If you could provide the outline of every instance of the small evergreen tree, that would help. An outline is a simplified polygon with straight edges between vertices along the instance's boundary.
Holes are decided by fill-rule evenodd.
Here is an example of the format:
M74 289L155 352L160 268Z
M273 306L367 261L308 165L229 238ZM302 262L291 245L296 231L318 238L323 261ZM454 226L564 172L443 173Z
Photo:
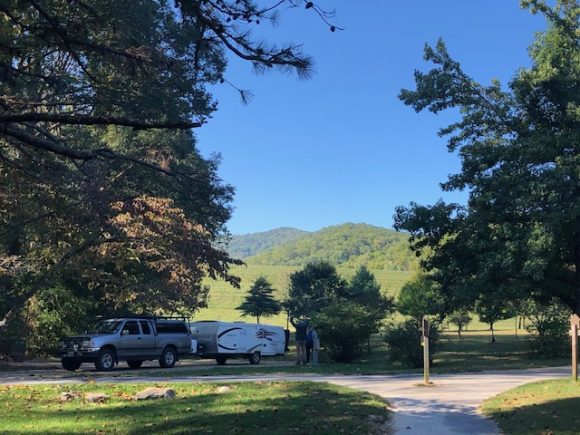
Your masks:
M273 295L274 290L268 280L264 277L258 277L250 289L244 302L239 306L236 309L242 312L243 316L255 316L258 324L261 316L270 316L278 314L282 309L280 302L275 299Z

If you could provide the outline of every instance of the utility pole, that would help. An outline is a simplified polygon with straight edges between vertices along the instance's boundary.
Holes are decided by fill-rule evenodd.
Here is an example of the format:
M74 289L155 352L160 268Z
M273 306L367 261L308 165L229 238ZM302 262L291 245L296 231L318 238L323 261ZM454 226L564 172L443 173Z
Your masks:
M578 332L580 328L580 317L575 314L571 316L571 329L572 351L572 377L574 381L578 382Z
M427 317L423 315L422 322L422 339L424 362L424 381L425 385L429 385L430 366L429 349L429 321Z

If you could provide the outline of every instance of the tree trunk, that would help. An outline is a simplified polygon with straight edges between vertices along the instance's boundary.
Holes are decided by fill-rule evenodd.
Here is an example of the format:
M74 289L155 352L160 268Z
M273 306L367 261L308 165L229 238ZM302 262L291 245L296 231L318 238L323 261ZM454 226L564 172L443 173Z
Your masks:
M490 327L492 336L492 340L491 341L492 344L496 342L495 336L494 334L494 330L493 323L490 323Z

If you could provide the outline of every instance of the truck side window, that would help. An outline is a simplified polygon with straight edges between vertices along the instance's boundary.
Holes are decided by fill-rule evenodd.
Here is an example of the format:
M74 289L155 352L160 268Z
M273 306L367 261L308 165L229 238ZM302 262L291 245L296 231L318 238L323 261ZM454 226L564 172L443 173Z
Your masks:
M144 321L140 321L141 328L144 335L150 335L151 333L150 327L148 322Z
M129 335L139 335L140 333L139 327L137 321L127 321L124 326L123 329L129 331Z

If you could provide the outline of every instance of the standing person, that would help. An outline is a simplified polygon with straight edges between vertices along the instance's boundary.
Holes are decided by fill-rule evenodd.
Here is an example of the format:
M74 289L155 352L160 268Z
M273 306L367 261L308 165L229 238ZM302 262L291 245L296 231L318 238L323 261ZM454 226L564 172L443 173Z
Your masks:
M295 336L296 344L297 360L296 365L304 365L306 362L306 339L308 324L307 320L298 320L291 318L290 320L296 331Z
M306 341L306 363L310 363L310 358L313 347L313 340L312 335L313 327L309 326L307 330Z
M318 363L318 359L320 348L320 342L318 334L314 327L311 327L310 330L312 338L312 366L316 366Z

